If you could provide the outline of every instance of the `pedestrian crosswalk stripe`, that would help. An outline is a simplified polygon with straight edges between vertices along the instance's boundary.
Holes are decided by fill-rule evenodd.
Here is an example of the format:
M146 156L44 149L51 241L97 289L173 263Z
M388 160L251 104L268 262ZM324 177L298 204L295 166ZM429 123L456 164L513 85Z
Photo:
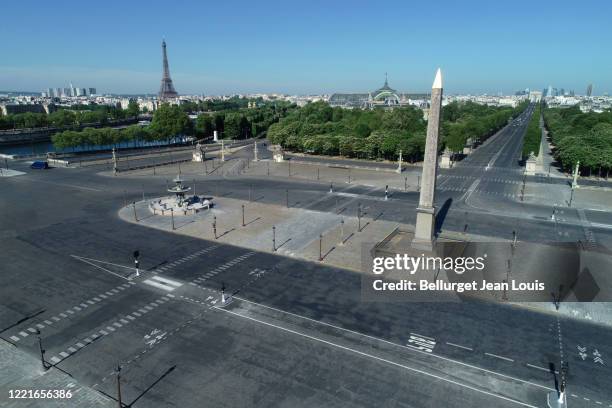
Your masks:
M161 277L162 276L154 276L150 279L144 280L143 283L147 284L154 287L168 291L172 291L179 287L183 285L181 282L176 281Z

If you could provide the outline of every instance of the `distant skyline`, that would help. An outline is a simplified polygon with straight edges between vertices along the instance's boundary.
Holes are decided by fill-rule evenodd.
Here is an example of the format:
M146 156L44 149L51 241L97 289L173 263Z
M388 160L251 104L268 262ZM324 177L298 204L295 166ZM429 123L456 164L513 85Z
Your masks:
M310 94L341 92L368 92L381 86L388 71L390 86L402 92L428 92L437 66L442 68L447 93L510 93L527 87L538 90L551 86L584 94L588 84L593 83L593 94L612 93L612 55L609 51L612 27L609 23L612 7L610 1L515 1L509 6L489 1L454 2L442 0L434 3L397 1L377 2L346 1L272 2L205 2L187 1L179 3L155 1L139 4L128 2L9 2L3 6L3 23L0 27L0 90L40 91L49 87L66 87L70 82L79 87L96 87L100 93L140 94L158 92L162 73L161 42L166 38L171 75L179 94L279 93Z

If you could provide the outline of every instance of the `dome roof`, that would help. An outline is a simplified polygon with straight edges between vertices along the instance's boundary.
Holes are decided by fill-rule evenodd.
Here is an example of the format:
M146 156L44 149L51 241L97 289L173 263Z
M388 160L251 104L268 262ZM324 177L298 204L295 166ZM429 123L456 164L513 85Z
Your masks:
M377 96L382 93L388 93L395 94L398 92L397 91L391 88L388 84L387 74L385 72L385 80L384 85L380 88L372 92L373 95Z

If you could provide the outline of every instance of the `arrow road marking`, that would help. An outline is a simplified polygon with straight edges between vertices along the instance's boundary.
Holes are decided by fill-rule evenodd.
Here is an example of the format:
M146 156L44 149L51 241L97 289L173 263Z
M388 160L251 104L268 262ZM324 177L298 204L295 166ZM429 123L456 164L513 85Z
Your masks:
M436 343L435 339L429 337L411 333L407 346L430 353L432 352L434 347L435 347Z

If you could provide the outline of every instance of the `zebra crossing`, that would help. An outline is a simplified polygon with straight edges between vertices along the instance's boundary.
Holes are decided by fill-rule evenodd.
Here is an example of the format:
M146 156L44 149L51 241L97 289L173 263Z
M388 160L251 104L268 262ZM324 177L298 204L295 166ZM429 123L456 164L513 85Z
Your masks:
M585 237L585 241L583 244L585 249L596 249L597 245L595 237L593 233L589 227L591 224L587 218L584 209L578 209L577 211L580 219Z
M129 314L118 318L104 327L86 337L79 340L53 356L48 360L55 365L92 343L102 338L111 334L124 326L128 325L144 315L174 298L173 294L167 294L153 301L141 306L137 311L133 311Z
M12 341L17 342L40 330L58 323L67 318L72 317L84 311L88 308L99 303L101 303L126 290L136 284L136 283L129 281L129 282L119 285L103 293L101 293L86 300L63 311L40 322L35 324L31 327L22 330L16 334L9 337Z
M474 191L474 193L484 194L497 196L515 200L519 199L519 194L504 192L489 191L485 190L481 187L477 187ZM443 186L436 189L442 191L446 191L459 192L463 193L468 191L469 187L453 186Z
M218 245L212 245L202 249L194 253L187 255L172 262L167 264L162 265L151 271L154 274L163 273L167 272L180 265L186 262L193 260L206 254L218 248Z
M149 279L143 280L143 283L169 292L173 291L183 285L182 283L177 281L166 278L156 275Z
M256 252L250 251L227 262L201 275L197 277L192 280L191 284L199 284L234 266L244 261L250 257L256 254Z

